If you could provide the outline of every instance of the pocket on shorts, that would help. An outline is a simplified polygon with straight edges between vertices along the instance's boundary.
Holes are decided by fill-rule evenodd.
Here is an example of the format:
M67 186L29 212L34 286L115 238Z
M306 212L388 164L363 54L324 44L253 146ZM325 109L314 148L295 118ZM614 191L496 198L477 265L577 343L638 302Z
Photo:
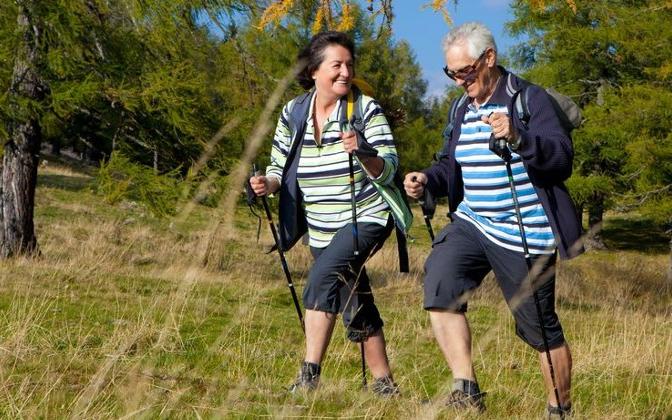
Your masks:
M451 225L449 222L437 235L436 233L435 238L433 242L432 241L432 246L445 242L451 230Z

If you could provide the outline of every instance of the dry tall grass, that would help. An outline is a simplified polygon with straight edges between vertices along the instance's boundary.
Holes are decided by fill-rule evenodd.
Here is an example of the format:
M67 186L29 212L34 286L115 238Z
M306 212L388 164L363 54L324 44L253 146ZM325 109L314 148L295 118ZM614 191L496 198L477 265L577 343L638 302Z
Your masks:
M397 274L396 246L390 241L368 266L384 320L393 372L402 389L402 397L383 401L361 390L358 347L347 342L342 326L338 325L324 365L323 387L313 395L292 397L285 390L296 374L303 352L303 337L277 254L264 254L273 241L264 221L259 242L255 242L256 221L239 205L217 239L222 251L217 263L204 268L198 254L222 216L217 210L197 208L187 218L165 221L153 219L132 202L116 208L105 205L91 190L92 176L51 165L41 168L35 220L42 257L0 262L0 417L5 418L416 418L454 418L458 415L440 408L450 383L450 374L437 348L421 303L422 264L430 248L419 216L411 234L418 239L409 245L413 273ZM672 324L670 291L663 288L667 255L646 255L635 252L594 253L560 264L558 278L559 310L574 356L574 418L619 419L623 418L672 419ZM535 354L514 336L511 317L492 278L472 298L469 316L475 335L476 368L487 395L488 412L478 418L539 418L546 400ZM286 255L297 288L300 294L311 257L306 247L298 246Z

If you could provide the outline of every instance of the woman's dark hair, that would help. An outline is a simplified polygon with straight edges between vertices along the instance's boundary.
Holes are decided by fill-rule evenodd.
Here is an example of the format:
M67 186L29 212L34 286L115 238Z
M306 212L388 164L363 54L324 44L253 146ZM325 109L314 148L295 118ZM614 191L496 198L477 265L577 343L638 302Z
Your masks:
M314 81L312 77L313 72L317 69L324 59L324 52L327 47L331 45L339 45L347 49L351 55L354 62L355 58L354 44L348 35L342 32L330 31L326 31L314 35L306 47L301 50L298 55L297 60L305 60L306 64L302 71L297 76L297 80L301 86L307 90L311 89L314 85Z

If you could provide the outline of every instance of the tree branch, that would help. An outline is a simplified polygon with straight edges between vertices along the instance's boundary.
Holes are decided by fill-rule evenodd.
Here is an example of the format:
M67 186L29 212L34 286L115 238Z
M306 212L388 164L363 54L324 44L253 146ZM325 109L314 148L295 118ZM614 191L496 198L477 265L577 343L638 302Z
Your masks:
M627 212L632 210L645 204L648 200L652 198L668 191L672 189L672 183L658 189L648 191L638 194L621 194L615 193L614 195L622 198L628 200L637 200L633 203L620 205L614 207L614 211L619 212Z

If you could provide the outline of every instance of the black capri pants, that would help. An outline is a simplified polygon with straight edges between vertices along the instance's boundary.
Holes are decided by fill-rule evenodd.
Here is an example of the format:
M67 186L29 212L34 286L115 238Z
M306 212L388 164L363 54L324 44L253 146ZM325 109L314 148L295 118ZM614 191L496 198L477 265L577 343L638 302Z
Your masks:
M369 257L379 250L392 231L394 224L391 216L386 226L375 223L358 223L358 241L359 255L355 257L352 225L348 224L338 231L328 246L324 248L310 247L315 262L309 273L307 283L303 293L303 301L305 309L334 313L342 313L343 322L348 332L348 337L351 341L360 342L384 326L383 322L374 301L369 279L364 264Z
M471 292L480 286L485 276L492 270L509 308L514 316L516 333L523 341L538 351L543 351L544 347L539 318L527 274L527 265L523 253L506 249L492 242L471 223L454 215L451 222L436 236L432 250L425 263L424 309L445 309L462 312L467 311L467 299ZM534 284L541 308L543 323L550 349L558 347L565 342L562 328L555 310L555 271L556 253L549 255L532 255L531 260L534 272L538 273Z

